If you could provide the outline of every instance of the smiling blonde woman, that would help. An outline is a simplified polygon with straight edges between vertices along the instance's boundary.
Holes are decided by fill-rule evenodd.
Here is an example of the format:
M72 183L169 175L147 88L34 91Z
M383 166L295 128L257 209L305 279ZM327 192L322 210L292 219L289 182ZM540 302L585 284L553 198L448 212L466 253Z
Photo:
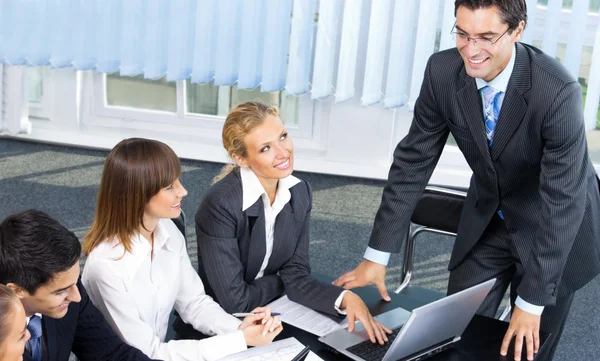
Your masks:
M294 158L293 142L280 117L278 109L259 102L249 102L239 105L227 116L222 133L223 146L236 164L224 168L223 172L216 178L217 182L208 190L195 216L198 251L199 273L206 287L207 293L215 298L227 312L245 312L259 306L264 305L286 293L290 299L313 309L334 315L347 315L351 330L355 320L360 320L368 332L372 341L382 343L387 340L387 329L372 318L365 304L358 296L339 287L319 281L311 276L308 256L310 211L312 207L312 194L309 184L293 176ZM180 334L188 332L180 323L176 329Z

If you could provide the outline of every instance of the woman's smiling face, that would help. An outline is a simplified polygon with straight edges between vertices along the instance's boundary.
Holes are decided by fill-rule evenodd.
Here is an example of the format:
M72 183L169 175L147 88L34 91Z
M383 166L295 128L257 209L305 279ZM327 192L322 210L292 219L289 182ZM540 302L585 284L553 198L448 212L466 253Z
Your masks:
M243 138L247 153L247 157L242 157L238 155L233 156L237 164L242 167L247 167L254 172L264 186L267 184L289 176L293 171L294 158L293 151L293 143L286 130L283 123L279 117L275 115L268 115L260 125L256 127Z

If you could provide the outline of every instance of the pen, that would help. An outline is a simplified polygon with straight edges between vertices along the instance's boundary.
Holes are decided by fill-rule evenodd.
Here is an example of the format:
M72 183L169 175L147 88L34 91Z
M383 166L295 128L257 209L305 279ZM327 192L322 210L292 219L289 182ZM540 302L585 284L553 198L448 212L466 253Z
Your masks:
M310 351L309 346L306 346L301 352L294 357L291 361L304 361Z
M241 318L251 316L262 312L248 312L246 313L233 313L232 315L235 317ZM281 314L282 313L275 312L271 312L271 316L280 316Z

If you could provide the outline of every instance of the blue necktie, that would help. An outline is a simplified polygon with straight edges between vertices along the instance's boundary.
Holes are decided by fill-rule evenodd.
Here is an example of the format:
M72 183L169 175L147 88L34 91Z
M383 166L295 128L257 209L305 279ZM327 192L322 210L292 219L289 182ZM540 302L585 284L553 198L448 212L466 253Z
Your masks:
M491 149L493 141L494 133L500 111L500 105L497 100L498 96L501 92L496 90L490 86L485 86L482 91L484 98L484 118L485 122L486 134L488 141L489 148Z
M486 86L481 89L484 97L484 116L486 132L487 138L490 151L492 147L494 134L500 112L500 105L497 100L498 96L501 92L495 89L490 86ZM504 219L504 217L501 210L499 208L497 212L501 219Z
M28 342L28 347L31 353L32 359L34 361L42 361L42 321L41 317L35 315L31 317L26 329L30 332L31 336L30 340Z

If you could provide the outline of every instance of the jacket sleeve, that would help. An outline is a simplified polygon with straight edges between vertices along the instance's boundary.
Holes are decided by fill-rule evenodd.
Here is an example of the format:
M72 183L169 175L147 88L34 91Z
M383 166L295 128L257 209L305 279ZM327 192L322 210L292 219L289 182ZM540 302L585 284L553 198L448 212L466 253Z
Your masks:
M401 246L409 225L411 217L417 202L431 176L444 148L449 132L448 128L443 117L439 114L432 81L432 57L427 64L419 96L414 107L414 116L409 132L401 142L397 145L380 206L377 213L369 243L369 247L384 252L400 252Z
M312 204L312 196L310 186L305 182L302 183L306 186L307 192L308 206L302 227L298 237L295 251L291 259L286 262L280 270L280 275L284 283L286 292L290 300L297 302L307 307L336 316L339 315L335 308L335 301L345 289L318 280L311 276L311 271L309 261L309 237L310 215Z
M238 221L232 205L227 202L225 197L209 196L202 201L195 218L199 264L217 300L223 309L230 313L239 312L248 312L257 307L263 306L283 294L284 290L283 284L279 275L268 275L247 283L244 278L245 270L240 258L240 251L236 234L236 228Z
M542 128L542 135L544 146L542 158L539 191L542 200L539 225L533 244L533 249L522 280L517 290L518 295L529 303L546 306L555 304L558 286L567 260L584 215L587 191L587 181L585 169L588 161L580 85L573 81L561 90L546 114Z

